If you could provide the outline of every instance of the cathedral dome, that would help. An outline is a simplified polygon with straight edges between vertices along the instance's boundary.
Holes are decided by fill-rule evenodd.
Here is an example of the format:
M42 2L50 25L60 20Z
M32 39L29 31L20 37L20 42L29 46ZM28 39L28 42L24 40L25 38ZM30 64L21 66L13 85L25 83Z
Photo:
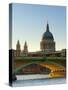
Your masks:
M42 39L52 39L53 40L54 39L52 34L49 30L49 25L47 24L46 32L44 32Z
M49 29L49 24L47 22L46 28L46 32L43 33L42 39L40 43L40 47L41 51L43 51L47 53L52 52L56 51L55 50L55 45L54 38L52 34Z
M43 38L41 39L54 39L52 33L47 31L43 34Z

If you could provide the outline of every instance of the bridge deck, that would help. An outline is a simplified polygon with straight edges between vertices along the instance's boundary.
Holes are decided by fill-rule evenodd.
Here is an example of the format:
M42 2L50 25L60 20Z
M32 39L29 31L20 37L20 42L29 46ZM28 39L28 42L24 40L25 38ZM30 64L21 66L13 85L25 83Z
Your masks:
M65 67L59 64L60 63L57 63L52 61L57 60L59 61L59 59L62 63L64 59L64 63L66 59L65 57L17 57L16 59L15 57L15 62L19 61L23 61L21 62L26 61L28 62L26 64L22 64L22 62L20 66L13 70L13 75L15 73L16 74L17 73L23 68L27 67L29 65L34 64L32 63L37 64L45 68L49 68L51 71L50 75L54 77L56 76L60 77L58 76L64 76L65 74Z

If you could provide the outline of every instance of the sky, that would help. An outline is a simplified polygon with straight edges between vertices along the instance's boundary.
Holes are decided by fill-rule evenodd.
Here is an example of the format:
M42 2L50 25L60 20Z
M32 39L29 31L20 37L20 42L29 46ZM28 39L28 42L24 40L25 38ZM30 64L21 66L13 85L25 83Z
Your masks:
M12 6L12 48L15 49L16 49L16 44L18 39L19 40L21 45L21 50L23 50L23 48L25 41L27 41L28 49L28 51L39 51L40 49L40 42L42 38L43 33L46 31L46 26L48 21L50 31L53 35L55 43L56 43L56 50L60 50L66 48L66 7L64 6L56 6L40 5L26 4L14 3Z

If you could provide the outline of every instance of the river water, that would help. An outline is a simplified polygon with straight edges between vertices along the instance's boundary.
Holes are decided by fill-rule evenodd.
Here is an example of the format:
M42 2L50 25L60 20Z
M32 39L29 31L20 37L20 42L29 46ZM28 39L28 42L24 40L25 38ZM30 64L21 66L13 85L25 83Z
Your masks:
M20 75L16 76L17 78L17 79L14 83L13 81L13 85L14 87L27 86L34 86L43 85L47 85L60 84L65 84L66 83L66 79L64 78L49 78L51 79L47 78L50 76L48 75L43 75L38 74L34 75Z

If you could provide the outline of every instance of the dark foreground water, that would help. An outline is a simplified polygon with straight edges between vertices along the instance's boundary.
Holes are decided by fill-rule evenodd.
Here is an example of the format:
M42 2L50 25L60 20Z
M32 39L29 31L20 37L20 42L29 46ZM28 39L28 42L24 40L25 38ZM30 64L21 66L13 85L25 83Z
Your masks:
M25 86L34 86L43 85L47 85L60 84L65 84L66 83L66 79L64 78L54 78L48 79L46 74L45 76L43 75L30 75L22 76L24 75L20 76L17 76L18 80L17 79L14 83L13 81L13 85L14 87L18 87L22 86L20 87ZM32 78L33 78L33 79L32 80ZM38 78L38 79L37 80L37 78Z

